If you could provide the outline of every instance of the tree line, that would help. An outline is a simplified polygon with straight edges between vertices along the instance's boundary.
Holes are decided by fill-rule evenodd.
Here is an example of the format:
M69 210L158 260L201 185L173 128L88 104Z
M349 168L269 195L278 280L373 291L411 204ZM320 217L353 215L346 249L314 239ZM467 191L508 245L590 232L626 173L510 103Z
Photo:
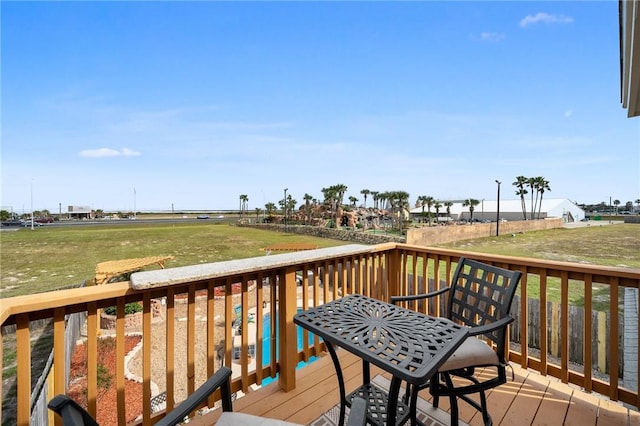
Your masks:
M324 198L320 200L307 193L303 195L304 204L299 207L299 211L303 213L305 224L311 224L313 212L320 206L330 212L333 223L337 224L343 209L357 208L357 204L360 200L354 196L349 196L347 205L344 198L348 188L345 184L335 184L321 189ZM535 177L529 178L519 175L513 183L516 188L515 194L520 197L522 204L523 220L539 219L541 215L543 196L545 192L550 191L549 181L542 177ZM364 199L363 208L368 211L372 209L376 211L388 208L391 212L392 218L399 215L400 211L410 208L410 194L405 191L375 191L363 188L360 192ZM448 217L454 202L439 200L427 195L419 195L414 206L422 208L422 216L424 221L432 225L432 207L435 211L435 218L439 217L441 209L445 209ZM285 221L289 221L291 213L295 211L298 202L291 194L287 195L285 190L285 197L276 203L270 202L265 204L264 211L260 208L255 208L256 218L264 213L271 218L278 212L278 207ZM472 222L474 209L481 202L477 199L470 198L463 200L463 206L469 209L470 217ZM240 202L240 215L244 218L247 213L248 197L245 193L239 196ZM531 211L527 213L525 198L529 193L531 197ZM373 202L371 207L367 208L367 201L370 196Z

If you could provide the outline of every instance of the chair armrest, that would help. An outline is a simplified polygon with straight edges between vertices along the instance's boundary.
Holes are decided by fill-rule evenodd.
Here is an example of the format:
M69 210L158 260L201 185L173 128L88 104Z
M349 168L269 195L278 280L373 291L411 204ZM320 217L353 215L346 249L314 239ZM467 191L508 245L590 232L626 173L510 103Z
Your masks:
M491 332L505 327L509 324L514 321L514 317L509 316L501 318L500 320L484 325L472 327L469 329L468 336L475 336L485 334L487 334Z
M363 398L359 397L355 397L352 401L351 405L351 409L348 417L347 426L365 426L367 422L366 413L367 415L367 403Z
M98 423L78 404L72 399L66 395L60 394L51 399L48 404L48 408L57 413L61 416L63 422L63 426L78 426L82 425L87 426L98 426Z
M156 426L174 426L183 422L185 417L204 403L210 395L218 389L221 389L223 411L232 411L230 380L232 371L229 367L222 367L193 393L187 399L182 402L157 423Z
M391 296L390 300L392 304L396 304L398 302L410 301L429 298L442 294L450 290L450 287L445 287L438 290L429 293L423 294L412 295L402 296Z

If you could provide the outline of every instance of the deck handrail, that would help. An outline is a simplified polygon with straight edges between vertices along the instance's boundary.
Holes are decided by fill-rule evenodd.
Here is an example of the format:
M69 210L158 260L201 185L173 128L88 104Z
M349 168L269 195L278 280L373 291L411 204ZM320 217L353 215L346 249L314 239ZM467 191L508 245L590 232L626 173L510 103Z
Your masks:
M591 350L585 350L583 372L571 370L565 345L568 339L569 286L584 290L585 311L591 312L593 285L608 286L610 297L609 341L617 342L621 327L618 321L618 296L622 288L640 289L640 271L636 269L589 265L575 263L476 253L395 243L385 243L373 246L351 245L137 273L127 282L0 299L0 326L15 325L17 360L16 379L17 389L15 421L19 425L29 425L29 399L32 382L30 368L31 364L30 327L32 320L52 319L54 362L50 392L65 393L63 361L54 355L64 352L65 316L77 312L87 312L87 399L89 411L95 414L98 394L96 344L99 333L99 309L116 305L115 339L118 362L115 374L119 423L124 424L125 379L124 372L125 304L132 302L142 302L142 370L144 415L141 424L152 424L156 416L151 414L151 366L152 348L152 329L154 301L163 300L166 348L182 345L187 354L185 378L174 372L175 349L166 349L166 376L167 410L173 406L179 380L186 380L187 394L194 391L201 368L210 376L220 363L234 364L232 324L237 317L235 307L241 306L240 334L242 361L233 384L234 391L243 390L277 374L280 386L287 390L294 389L296 364L322 352L324 346L315 338L311 344L305 331L303 348L298 351L296 332L292 319L297 309L328 301L350 293L359 293L385 300L391 296L418 292L420 285L447 286L457 260L463 256L523 272L519 313L522 318L528 318L528 285L539 287L541 323L545 323L553 314L546 309L549 287L560 286L559 325L561 332L562 351L558 364L548 356L546 327L539 328L541 346L539 355L535 354L524 343L518 351L511 348L508 359L523 366L626 403L640 408L639 391L622 386L615 373L608 380L593 377ZM268 355L257 347L255 363L262 368L249 369L249 317L261 318L271 312L272 331L277 326L279 341L268 342ZM177 294L185 300L186 342L175 342ZM610 343L606 355L610 361L610 371L618 372L619 346ZM205 365L199 365L196 336L205 334ZM585 342L593 341L590 316L585 316L584 332ZM529 328L524 320L518 326L522 342L528 342ZM433 306L413 307L437 316L440 311L440 302ZM196 314L196 297L206 304L206 315ZM259 341L263 337L262 322L257 320L255 326ZM217 327L220 323L225 323L222 337ZM270 355L270 363L264 366L263 359ZM11 339L3 335L1 343Z

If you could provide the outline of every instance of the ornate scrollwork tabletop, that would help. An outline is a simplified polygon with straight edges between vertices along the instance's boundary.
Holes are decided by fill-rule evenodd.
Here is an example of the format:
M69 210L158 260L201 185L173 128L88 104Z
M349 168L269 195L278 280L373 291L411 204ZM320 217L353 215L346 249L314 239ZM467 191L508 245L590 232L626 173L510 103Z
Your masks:
M426 382L444 361L450 356L466 337L467 329L444 318L432 317L375 299L359 295L350 295L297 314L293 321L333 344L337 345L386 370L406 381L417 384Z

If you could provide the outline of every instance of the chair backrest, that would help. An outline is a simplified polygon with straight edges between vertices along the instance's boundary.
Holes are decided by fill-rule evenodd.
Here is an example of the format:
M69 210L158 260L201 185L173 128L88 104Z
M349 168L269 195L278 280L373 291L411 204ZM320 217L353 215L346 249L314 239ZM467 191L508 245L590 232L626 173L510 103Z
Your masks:
M509 315L516 289L522 275L521 271L512 271L462 257L459 261L453 277L447 305L447 318L470 327L480 326L497 321ZM497 345L499 354L503 354L506 334L506 326L485 335Z

